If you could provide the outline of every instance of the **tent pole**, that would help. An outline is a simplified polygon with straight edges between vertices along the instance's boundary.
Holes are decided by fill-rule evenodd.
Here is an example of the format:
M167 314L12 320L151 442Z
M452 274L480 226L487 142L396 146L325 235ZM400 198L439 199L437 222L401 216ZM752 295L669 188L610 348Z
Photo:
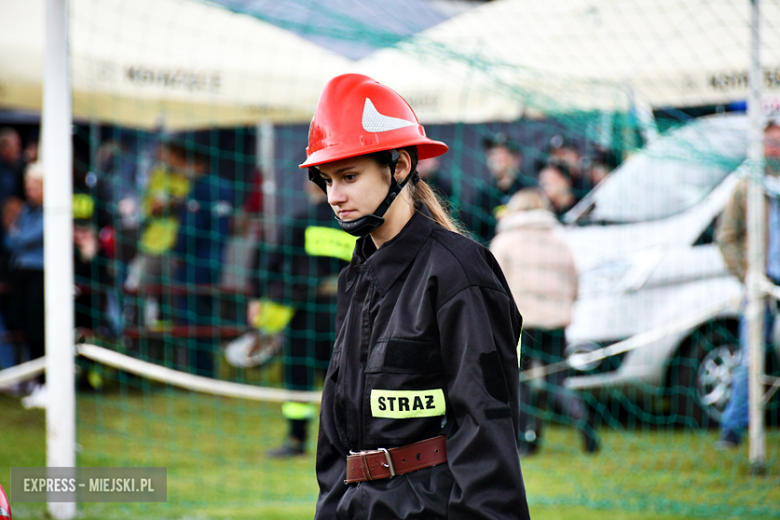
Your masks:
M97 172L97 155L100 144L100 124L94 119L89 122L89 145L90 153L89 158L88 171L95 173Z
M765 206L763 184L763 164L764 160L761 97L760 35L759 30L760 21L758 0L751 0L751 26L749 90L748 108L750 123L750 136L748 156L751 166L748 193L748 274L746 288L747 295L746 316L748 323L748 350L749 366L749 457L752 470L757 473L765 472L766 453L763 406L762 402L763 392L762 375L764 371L764 331L765 293L758 281L764 278L766 272L765 259Z
M48 396L46 420L47 467L75 467L75 434L74 327L72 229L72 171L71 102L68 69L68 0L46 0L45 31L46 38L42 122L42 157L44 169L44 279L46 372ZM73 519L76 514L76 502L49 502L48 510L55 519Z
M264 241L274 240L276 213L276 191L275 152L275 132L274 125L267 121L260 121L257 126L256 149L257 165L262 174L263 219Z

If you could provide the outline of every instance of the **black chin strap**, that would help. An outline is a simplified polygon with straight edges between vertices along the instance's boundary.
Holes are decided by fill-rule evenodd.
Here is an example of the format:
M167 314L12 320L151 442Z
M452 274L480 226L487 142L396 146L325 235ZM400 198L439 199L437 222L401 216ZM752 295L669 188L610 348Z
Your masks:
M365 236L369 234L380 226L385 222L384 215L399 194L410 180L416 185L419 181L419 176L416 170L412 172L399 184L395 178L395 170L400 156L396 150L392 150L392 157L389 165L391 176L391 185L384 200L372 214L365 215L354 220L348 221L344 221L335 217L341 228L346 232L354 236L361 237ZM309 170L309 179L323 190L327 195L327 186L317 167L311 167Z

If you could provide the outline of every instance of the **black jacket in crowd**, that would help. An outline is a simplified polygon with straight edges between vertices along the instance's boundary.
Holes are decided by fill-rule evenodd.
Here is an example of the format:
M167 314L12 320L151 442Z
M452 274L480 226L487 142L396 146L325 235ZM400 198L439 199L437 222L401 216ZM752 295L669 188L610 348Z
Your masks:
M519 173L507 190L500 189L495 178L491 177L489 182L479 181L469 203L462 210L461 219L468 230L472 232L474 239L487 246L495 235L497 222L496 213L499 208L507 204L512 195L523 189L537 186L535 179L527 177Z
M325 254L322 247L314 251L307 249L307 232L309 246L318 239L317 230L329 230L336 231L348 241L351 237L340 229L335 219L333 210L327 201L319 204L308 206L285 221L279 230L276 242L264 258L259 249L253 261L253 277L250 283L250 290L253 297L265 297L282 304L291 306L299 310L306 310L321 294L321 283L328 277L336 277L343 267L347 266L347 260ZM319 240L328 240L328 234Z
M487 249L434 223L427 209L421 206L398 236L376 250L370 236L357 241L352 261L339 275L337 337L323 392L316 468L320 491L315 519L385 519L389 518L462 519L528 519L529 515L517 447L519 406L517 346L523 323L500 268ZM346 458L350 451L402 446L440 435L446 435L448 463L387 479L345 485ZM401 393L442 395L441 404L433 407L411 406L406 418L395 418L387 412L390 400L379 397Z

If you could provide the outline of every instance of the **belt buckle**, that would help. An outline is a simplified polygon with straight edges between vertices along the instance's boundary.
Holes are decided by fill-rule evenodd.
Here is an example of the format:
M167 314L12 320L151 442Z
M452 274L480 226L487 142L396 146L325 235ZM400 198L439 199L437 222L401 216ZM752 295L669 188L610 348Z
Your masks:
M393 478L396 474L392 460L388 450L384 448L378 448L378 452L379 451L383 452L386 458L387 463L383 463L382 466L390 470L390 477L387 478Z

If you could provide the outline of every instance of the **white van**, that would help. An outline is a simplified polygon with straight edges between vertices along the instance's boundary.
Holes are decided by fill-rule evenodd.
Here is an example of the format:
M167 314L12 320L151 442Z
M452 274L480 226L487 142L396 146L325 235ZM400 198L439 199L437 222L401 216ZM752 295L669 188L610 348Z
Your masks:
M734 190L747 155L749 122L745 115L721 115L697 119L665 135L625 161L623 165L565 215L563 233L574 254L581 280L572 325L567 329L568 355L593 351L648 331L661 331L671 323L707 308L722 307L689 329L654 340L638 348L583 367L566 382L571 388L585 390L636 387L645 394L666 395L672 413L702 425L716 425L728 400L731 371L738 361L738 326L742 285L728 270L713 238L715 222Z

